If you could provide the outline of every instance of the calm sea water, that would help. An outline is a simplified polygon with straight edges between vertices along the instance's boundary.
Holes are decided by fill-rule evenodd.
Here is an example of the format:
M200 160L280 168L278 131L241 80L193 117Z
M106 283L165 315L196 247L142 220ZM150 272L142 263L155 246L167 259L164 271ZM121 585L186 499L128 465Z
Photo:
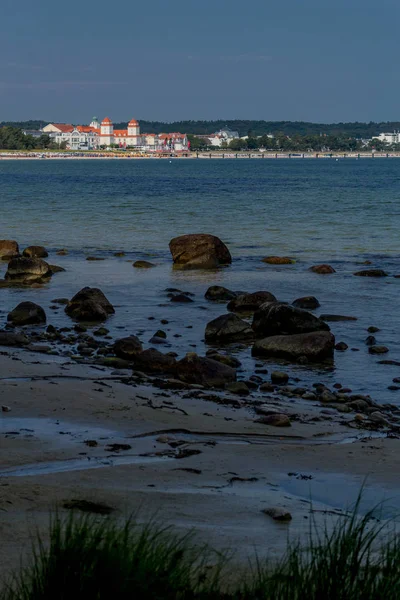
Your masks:
M374 279L353 277L352 273L367 259L392 274L400 274L400 161L387 159L305 160L244 160L105 161L0 161L1 238L17 239L22 247L32 244L46 245L50 252L49 261L66 267L66 273L56 274L46 288L27 290L1 290L0 319L4 322L6 313L23 299L35 301L47 309L48 321L58 326L71 323L62 310L55 312L48 309L52 298L63 296L70 297L84 285L100 286L118 310L107 323L113 335L141 332L145 343L159 326L159 319L168 318L169 349L182 355L195 347L201 354L206 349L202 341L205 323L224 311L224 306L207 303L202 296L209 285L220 284L230 288L250 291L269 290L282 300L291 302L299 296L313 294L321 301L319 312L357 316L359 321L331 324L335 337L360 350L337 353L334 370L317 372L305 367L289 367L290 373L306 383L317 380L330 384L338 381L358 392L369 393L378 401L400 402L400 393L387 390L393 377L400 376L400 367L380 365L377 357L370 356L364 343L369 325L381 327L377 340L391 349L386 358L400 360L399 278ZM215 272L187 272L173 270L167 243L173 236L192 232L204 232L216 234L228 244L234 259L232 266ZM169 286L195 293L195 304L180 306L170 304L164 291ZM277 267L263 264L260 258L271 254L293 256L297 261L295 265ZM328 261L338 272L326 277L309 273L308 266ZM254 371L254 362L248 349L237 352L246 375ZM152 270L140 271L132 268L132 260L151 259L158 266ZM57 257L54 251L62 246L69 250L69 256ZM100 262L85 261L89 254L107 259ZM126 251L126 257L115 258L113 252Z

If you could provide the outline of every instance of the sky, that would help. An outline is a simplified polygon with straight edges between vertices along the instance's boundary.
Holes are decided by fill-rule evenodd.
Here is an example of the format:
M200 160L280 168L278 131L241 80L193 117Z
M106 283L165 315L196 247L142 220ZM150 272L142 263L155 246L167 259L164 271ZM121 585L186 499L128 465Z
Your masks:
M39 119L62 122L88 123L95 114L100 118L108 116L115 122L136 119L169 121L192 119L255 119L323 122L400 120L400 70L398 64L400 45L400 0L139 0L69 0L63 3L52 0L2 0L0 28L0 121Z

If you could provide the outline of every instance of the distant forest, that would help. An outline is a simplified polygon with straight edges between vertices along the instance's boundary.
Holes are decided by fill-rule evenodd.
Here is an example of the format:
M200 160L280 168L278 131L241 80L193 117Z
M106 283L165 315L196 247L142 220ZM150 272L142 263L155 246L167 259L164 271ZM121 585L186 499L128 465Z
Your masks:
M290 121L235 120L196 121L192 120L167 123L163 122L139 120L141 131L150 133L173 132L177 131L197 135L208 135L224 127L228 127L233 130L238 131L240 136L249 135L253 137L271 133L272 134L280 133L288 136L301 135L309 136L322 134L331 135L340 135L344 134L349 137L364 138L370 138L382 132L391 132L395 130L400 130L400 122L360 123L362 122L328 124ZM49 121L39 120L30 120L18 122L0 122L0 126L8 126L26 129L37 130L49 123ZM114 123L115 128L127 128L127 122Z

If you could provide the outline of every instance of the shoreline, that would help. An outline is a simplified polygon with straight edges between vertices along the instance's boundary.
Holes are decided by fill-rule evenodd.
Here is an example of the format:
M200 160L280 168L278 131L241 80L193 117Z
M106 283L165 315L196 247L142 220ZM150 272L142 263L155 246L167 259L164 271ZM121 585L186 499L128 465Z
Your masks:
M394 504L398 509L400 489L396 476L399 464L399 439L382 436L371 437L371 431L358 432L353 438L345 423L346 414L321 420L321 405L300 400L290 405L284 397L274 402L296 417L290 429L277 429L255 422L251 402L241 399L239 406L207 402L184 390L163 391L153 385L152 379L95 365L81 365L56 357L50 357L19 349L11 349L0 356L0 371L8 375L1 379L1 403L8 402L10 411L1 415L2 458L0 468L0 529L3 543L0 549L0 578L19 565L20 554L29 548L30 533L37 527L46 531L49 513L58 505L61 514L68 514L62 503L76 498L107 503L122 518L139 511L139 520L145 521L157 514L157 520L182 532L195 528L201 540L221 549L237 548L235 559L242 564L248 556L269 554L278 557L286 548L287 535L291 540L307 535L310 517L320 524L342 519L364 483L366 503L376 504L385 496L392 500L383 518L389 520ZM278 506L292 512L291 524L278 524L261 512L270 506ZM176 460L185 450L194 451L182 460ZM121 450L115 450L113 444L128 444Z
M65 153L50 154L41 152L17 154L12 154L0 153L0 161L17 160L134 160L162 160L181 159L188 160L192 159L201 160L209 159L230 160L243 160L247 159L268 160L273 160L284 159L288 160L327 159L361 159L400 158L400 152L350 153L341 152L327 153L275 153L245 152L239 153L218 151L220 152L205 152L193 153L186 155L166 155L160 156L151 154L143 156L120 155L116 154L98 155L93 154L89 155L76 155Z

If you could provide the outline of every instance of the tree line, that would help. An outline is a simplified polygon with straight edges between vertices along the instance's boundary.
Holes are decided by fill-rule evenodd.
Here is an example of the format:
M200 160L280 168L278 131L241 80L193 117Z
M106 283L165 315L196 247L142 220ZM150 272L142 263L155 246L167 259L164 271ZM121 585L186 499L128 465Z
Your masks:
M270 133L275 135L281 132L290 137L297 135L306 136L316 136L320 134L338 136L346 135L350 138L371 138L385 132L400 130L400 122L371 122L367 123L361 122L317 123L298 121L235 120L186 120L170 122L139 120L141 131L158 134L163 132L168 133L179 131L183 133L198 135L209 135L225 127L238 131L240 136L244 136L251 132L256 136L260 136ZM22 129L32 129L39 130L50 121L40 120L28 120L17 122L0 122L0 126L10 126ZM114 124L115 128L127 128L127 121Z
M48 135L44 134L37 138L30 135L25 135L22 129L9 126L0 127L0 149L5 150L24 150L47 149L58 149L60 146L50 139Z
M266 135L256 137L253 133L245 139L238 138L232 140L228 143L223 141L220 149L226 149L232 151L248 151L257 150L291 152L352 152L370 150L384 151L385 150L400 150L400 144L389 145L375 138L366 143L346 135L329 135L325 136L315 135L296 135L289 137L282 132L273 137ZM189 134L188 137L193 151L202 151L211 149L216 150L217 148L213 146L205 139Z

